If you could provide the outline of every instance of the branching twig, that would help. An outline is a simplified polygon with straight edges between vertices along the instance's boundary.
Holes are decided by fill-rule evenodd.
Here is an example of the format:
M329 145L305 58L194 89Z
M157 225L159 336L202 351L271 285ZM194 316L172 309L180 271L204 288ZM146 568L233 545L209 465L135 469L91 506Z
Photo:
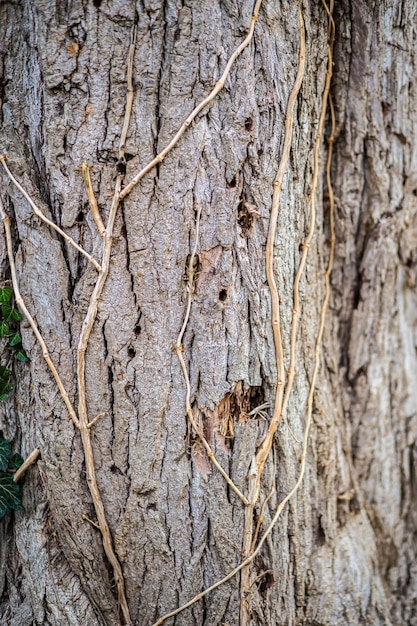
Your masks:
M99 264L85 249L80 246L68 235L52 221L47 218L37 206L33 200L16 179L11 172L6 163L6 157L4 154L0 154L0 161L5 171L13 183L29 203L37 217L61 235L65 240L82 254L95 266L98 271L102 271Z
M232 66L235 60L251 41L262 0L256 0L248 33L245 39L233 53L230 58L221 77L211 92L190 114L186 119L174 137L168 145L138 173L132 179L120 193L120 198L122 199L127 196L133 188L143 177L147 173L157 164L162 162L166 156L178 142L186 130L201 110L205 108L217 95L223 88Z

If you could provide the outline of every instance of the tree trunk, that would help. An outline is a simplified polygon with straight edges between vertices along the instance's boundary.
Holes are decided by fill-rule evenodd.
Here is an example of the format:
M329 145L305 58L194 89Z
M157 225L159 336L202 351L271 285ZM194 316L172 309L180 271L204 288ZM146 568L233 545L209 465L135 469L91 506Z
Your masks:
M197 236L196 221L201 210L190 315L183 341L183 356L190 376L192 413L223 469L246 496L251 461L266 433L273 410L277 373L265 257L272 189L282 151L287 102L296 75L300 40L297 2L263 2L252 40L235 62L223 90L196 118L175 147L123 198L116 217L108 278L102 293L85 360L88 418L105 413L90 429L98 483L116 555L122 569L132 624L149 626L219 580L241 563L245 506L213 465L186 414L186 383L174 348L186 310L188 268ZM248 604L251 625L417 624L417 424L416 347L417 179L416 4L411 0L340 0L335 9L336 38L332 90L337 123L331 174L335 195L336 254L304 478L249 569L251 588L241 591L239 573L165 623L180 626L238 626L241 600ZM7 154L7 165L44 213L99 260L103 242L92 217L80 167L86 160L103 222L107 223L116 179L125 173L118 146L125 112L129 43L134 23L137 29L133 69L134 98L126 146L126 183L167 145L195 106L208 95L250 27L254 0L167 1L7 0L0 5L1 151ZM24 511L7 516L0 524L0 623L20 626L28 624L112 626L121 621L113 570L103 549L97 520L87 481L83 444L26 320L20 328L30 364L15 365L15 392L1 404L1 432L23 456L40 447L42 460L28 472L24 486ZM79 399L75 353L98 272L88 260L34 215L30 206L3 170L1 197L13 221L13 240L20 289L75 407ZM288 369L294 280L309 225L313 159L327 66L327 13L322 3L305 0L303 8L307 42L306 71L296 106L291 156L282 189L275 253L285 364ZM260 537L298 478L307 409L329 252L328 192L325 174L326 142L320 151L316 227L300 289L301 300L294 389L263 474L255 524L268 495ZM9 279L9 264L2 239L3 277Z

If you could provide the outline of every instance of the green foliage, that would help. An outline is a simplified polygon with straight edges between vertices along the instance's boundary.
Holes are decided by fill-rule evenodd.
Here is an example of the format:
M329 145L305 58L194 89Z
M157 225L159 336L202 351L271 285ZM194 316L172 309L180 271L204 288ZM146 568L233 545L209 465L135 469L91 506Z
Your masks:
M11 302L13 295L13 289L10 287L2 287L0 290L0 338L7 338L7 349L13 352L15 359L22 362L28 362L29 360L22 346L22 338L17 327L17 323L21 321L22 317L19 311L12 306ZM0 366L0 400L5 399L13 388L10 382L12 372L4 366Z
M22 490L20 485L13 482L13 475L22 464L23 460L20 455L11 453L11 445L9 441L0 437L0 520L9 512L13 510L22 510ZM29 360L22 347L22 338L16 324L21 321L22 317L18 310L12 306L13 288L4 286L0 290L0 339L5 338L7 341L6 345L7 349L13 352L15 358L20 361L25 362ZM10 382L12 371L0 364L0 400L5 399L13 388Z
M23 459L17 454L11 455L11 446L10 442L0 437L0 521L10 510L23 510L21 486L13 482L13 473L23 464Z

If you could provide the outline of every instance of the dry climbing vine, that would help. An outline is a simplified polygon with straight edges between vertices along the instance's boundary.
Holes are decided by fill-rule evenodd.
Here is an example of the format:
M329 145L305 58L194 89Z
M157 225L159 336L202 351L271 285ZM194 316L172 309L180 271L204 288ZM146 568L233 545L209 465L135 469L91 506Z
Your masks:
M178 614L241 572L241 601L240 626L248 626L250 622L250 607L246 597L255 581L250 582L250 565L259 553L278 520L284 507L299 489L305 473L307 451L310 433L315 386L320 364L320 352L330 294L330 279L333 263L335 239L334 228L334 201L330 175L335 124L333 106L329 97L333 66L333 47L335 32L333 17L334 0L330 0L330 7L322 0L328 17L328 47L327 70L318 127L313 154L313 172L311 186L310 221L293 287L293 307L290 340L290 362L287 378L285 373L278 287L275 280L273 265L275 238L281 188L291 149L294 108L297 96L301 87L305 69L305 35L301 0L299 0L300 43L298 67L296 79L288 101L285 128L284 147L274 186L266 252L266 268L271 297L271 321L273 330L277 368L277 379L274 410L266 436L256 452L251 464L248 477L248 494L249 504L245 507L243 538L243 561L221 580L198 594L187 603L158 619L153 626L160 626L169 618ZM274 436L280 422L284 418L295 376L297 330L300 305L299 286L304 270L308 252L315 232L317 183L319 168L318 158L329 100L331 127L326 172L329 199L330 247L328 266L325 275L325 296L321 310L319 331L317 336L313 371L307 403L307 412L297 481L285 498L280 502L270 523L257 544L256 543L265 507L273 492L273 487L263 503L258 523L253 533L254 510L259 501L262 476L265 464L273 446ZM187 370L177 342L177 348L187 385L187 413L189 402L189 386ZM190 313L191 301L190 288L186 315L180 337L182 337ZM193 283L193 273L191 268L188 283L189 289ZM199 211L197 219L196 238L198 237ZM198 250L195 243L193 254Z
M156 626L190 606L241 571L241 626L247 626L250 619L250 608L245 598L254 582L250 580L250 565L259 553L275 525L285 505L298 489L304 477L309 434L311 424L314 390L320 362L320 352L330 291L330 277L334 253L333 196L330 177L334 123L333 107L330 99L331 132L326 172L330 207L330 224L331 240L328 266L325 275L326 292L321 311L320 326L316 344L314 366L307 406L307 413L298 478L293 488L279 504L269 525L257 542L265 508L273 493L274 485L263 503L255 532L253 528L254 509L259 503L262 477L266 461L271 451L275 433L285 414L295 375L295 353L299 312L299 285L314 232L316 216L315 207L318 173L318 159L327 108L332 72L332 56L334 36L333 0L329 7L322 1L328 16L328 67L314 150L309 229L294 282L294 299L290 343L290 362L287 378L285 373L278 289L274 275L273 263L275 240L280 194L291 148L295 104L303 79L305 68L305 37L301 1L299 1L300 45L297 76L288 102L283 152L275 180L266 253L266 268L272 303L271 316L277 366L277 381L274 408L266 436L253 457L248 478L248 496L242 493L221 466L195 420L191 406L189 374L183 352L182 341L189 320L195 278L193 261L197 252L201 211L199 206L196 220L195 241L189 264L187 280L188 296L183 323L174 347L182 368L186 389L185 407L190 424L201 441L212 462L245 506L245 524L243 534L243 561L224 578L195 596L189 602L158 619ZM82 163L81 170L92 216L102 243L102 253L100 263L53 222L46 217L12 174L6 162L6 155L0 155L0 161L6 175L27 200L38 218L55 231L88 260L98 270L97 278L80 334L77 351L77 378L78 406L76 410L71 401L36 323L27 308L20 292L14 259L11 222L0 199L0 214L4 225L8 256L17 305L26 317L41 348L43 356L53 376L75 428L80 432L84 455L88 485L94 505L98 523L89 520L100 531L106 556L112 567L117 589L118 602L126 625L132 623L126 598L123 573L115 552L102 498L97 484L91 433L91 428L103 414L90 417L88 413L85 371L85 357L92 330L96 321L99 301L109 272L114 224L120 203L141 179L173 149L195 118L222 90L234 62L252 39L262 0L256 0L247 36L232 54L221 77L209 95L191 112L169 144L124 186L124 168L119 168L108 218L106 226L100 215L90 178L88 164ZM136 31L132 28L127 65L127 94L125 112L119 146L119 163L125 164L125 147L134 95L132 78Z

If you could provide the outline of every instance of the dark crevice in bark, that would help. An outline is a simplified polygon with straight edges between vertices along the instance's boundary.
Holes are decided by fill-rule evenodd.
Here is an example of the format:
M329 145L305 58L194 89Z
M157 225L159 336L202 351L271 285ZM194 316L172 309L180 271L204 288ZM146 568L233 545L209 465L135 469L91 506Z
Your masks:
M163 31L161 39L162 40L161 45L160 63L157 81L156 103L155 120L156 129L154 139L154 155L158 154L160 147L158 144L158 140L160 136L162 121L162 106L163 100L162 95L165 84L163 73L168 61L167 56L167 48L168 44L167 39L169 26L166 18L167 4L164 0L163 3L163 10L162 25ZM155 188L157 184L156 182L159 178L161 165L159 162L156 166Z

